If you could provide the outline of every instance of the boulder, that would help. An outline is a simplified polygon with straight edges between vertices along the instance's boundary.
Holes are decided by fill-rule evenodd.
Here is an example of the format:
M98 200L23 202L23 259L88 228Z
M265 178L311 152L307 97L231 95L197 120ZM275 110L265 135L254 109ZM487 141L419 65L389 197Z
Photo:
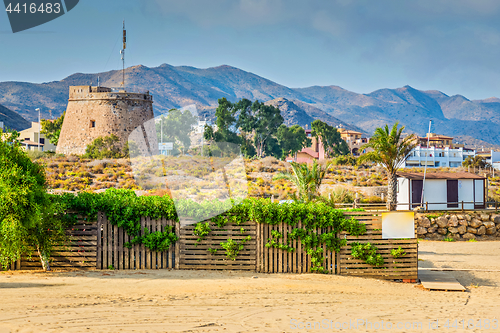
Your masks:
M467 214L466 213L465 218L467 221L471 221L471 216Z
M463 219L462 219L458 221L459 225L468 226L468 224L467 220Z
M481 214L480 217L482 221L490 221L490 215L488 214Z
M476 218L474 218L469 222L469 226L473 228L477 228L481 226L482 225L482 221Z
M430 221L427 217L423 217L419 223L420 226L426 228L431 227L431 225Z
M464 220L465 218L465 216L460 214L458 215L456 215L459 220Z
M490 228L495 228L495 223L493 222L483 222L483 224L487 229Z
M462 234L466 233L467 229L467 227L463 225L460 225L457 229L459 233L459 234L464 235Z
M456 215L453 215L449 218L447 226L450 227L457 227L458 225L458 219Z
M487 228L486 231L486 235L494 235L496 232L496 228Z
M417 227L417 234L419 235L423 235L427 233L427 229L424 227Z
M467 233L476 234L477 234L477 229L471 227L467 227Z
M492 215L491 219L493 219L491 220L497 224L500 224L500 215L498 215L494 214L496 215Z
M457 234L458 232L458 228L454 227L448 227L448 231L453 234Z
M447 226L448 224L448 220L443 216L439 217L438 217L436 221L437 225L441 228L443 228Z
M437 231L438 233L444 235L448 233L448 232L447 228L438 228Z
M482 226L478 228L477 231L477 235L482 235L486 234L486 228L483 226Z
M450 215L448 214L446 215L445 216L446 219L450 219Z
M437 230L437 228L435 227L429 227L431 228L427 228L427 232L430 234L432 234L436 232Z
M465 233L462 237L464 239L474 239L477 237L473 234L469 233Z

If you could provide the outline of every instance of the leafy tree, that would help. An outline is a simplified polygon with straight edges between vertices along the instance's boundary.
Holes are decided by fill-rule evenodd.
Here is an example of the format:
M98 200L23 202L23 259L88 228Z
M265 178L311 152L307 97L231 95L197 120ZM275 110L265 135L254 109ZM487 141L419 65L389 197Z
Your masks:
M298 152L302 150L302 148L307 147L311 145L311 139L307 138L305 130L299 125L295 125L288 127L283 124L278 128L277 134L278 142L282 150L282 159L289 155L293 155Z
M192 125L198 124L198 117L194 116L188 109L183 111L176 109L171 109L166 117L162 116L160 122L156 123L156 129L158 142L174 142L174 149L181 149L185 152L189 149L191 144L190 135L192 131ZM163 133L163 138L161 137L162 131ZM163 127L163 132L160 128Z
M315 160L314 160L311 168L310 169L307 163L301 164L291 161L292 173L280 173L273 178L273 180L278 180L283 179L288 180L296 186L298 193L293 195L293 199L297 201L309 202L319 197L319 189L326 174L331 164L327 163L324 167Z
M262 157L266 151L271 152L277 152L275 156L280 157L280 150L276 147L272 147L272 145L276 145L277 140L270 140L272 137L277 135L278 129L283 123L284 120L279 109L273 106L266 105L257 101L252 104L252 110L256 121L255 130L254 141L258 157Z
M87 146L84 156L90 158L98 159L109 158L121 158L129 156L128 145L127 143L123 149L121 148L120 139L116 135L112 134L110 136L100 137L96 138L91 144Z
M337 155L347 155L349 152L349 148L346 142L342 139L340 134L336 128L325 123L320 120L314 120L311 125L312 135L318 139L320 138L324 146L327 157L331 157Z
M359 162L369 161L377 163L384 167L388 175L388 185L387 210L395 210L397 201L396 193L397 191L397 177L396 173L398 168L404 163L409 156L411 151L416 147L417 143L413 134L406 137L402 138L401 134L405 127L398 128L399 123L397 121L390 130L387 124L384 128L377 128L369 143L365 144L361 149L372 148L372 151L360 156L358 159Z
M236 132L236 114L238 110L237 105L229 101L225 97L218 100L219 104L215 112L216 120L217 130L210 126L206 125L205 127L204 136L205 140L209 141L211 146L214 145L218 148L216 150L213 146L209 149L213 152L216 151L220 151L221 155L235 153L239 154L241 152L236 150L235 145L241 144L242 140Z
M31 254L32 249L36 249L44 269L49 270L49 260L53 245L65 239L65 227L63 222L56 217L61 213L61 207L53 201L46 191L46 181L44 168L40 165L32 162L18 141L19 134L15 132L4 133L0 128L0 255L0 264L5 268L13 261L19 260L22 254Z
M65 115L65 111L60 117L52 121L50 120L42 119L41 122L41 128L42 126L41 134L44 134L45 136L52 144L57 145L62 127Z
M487 159L481 156L477 156L471 157L473 156L469 156L463 161L462 166L466 167L485 168L491 167L491 165L485 161Z

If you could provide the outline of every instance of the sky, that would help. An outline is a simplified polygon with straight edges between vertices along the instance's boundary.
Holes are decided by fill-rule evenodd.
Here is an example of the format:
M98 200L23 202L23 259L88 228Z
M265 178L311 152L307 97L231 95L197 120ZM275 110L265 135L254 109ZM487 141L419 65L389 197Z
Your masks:
M74 73L95 73L121 68L120 56L122 20L126 21L128 40L125 66L143 65L155 68L164 63L205 68L227 64L293 88L299 87L336 85L358 93L368 93L381 88L396 88L408 85L421 90L438 90L450 95L460 94L470 99L482 99L500 95L500 1L493 0L284 0L81 0L75 8L57 19L26 31L13 34L5 12L0 12L0 81L22 81L39 83L60 80Z

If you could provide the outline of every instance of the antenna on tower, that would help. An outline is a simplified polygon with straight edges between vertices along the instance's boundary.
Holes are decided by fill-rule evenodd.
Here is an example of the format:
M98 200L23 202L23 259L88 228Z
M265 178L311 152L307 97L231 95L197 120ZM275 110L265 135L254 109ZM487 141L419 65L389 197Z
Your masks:
M121 58L123 67L122 68L122 82L121 84L124 89L125 87L125 56L126 42L126 38L125 21L123 21L123 46L121 51L120 49Z

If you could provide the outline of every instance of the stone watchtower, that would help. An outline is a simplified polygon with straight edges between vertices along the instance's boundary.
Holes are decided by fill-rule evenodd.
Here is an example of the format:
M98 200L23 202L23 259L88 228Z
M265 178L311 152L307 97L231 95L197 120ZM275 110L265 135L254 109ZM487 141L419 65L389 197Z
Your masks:
M120 140L121 147L123 148L133 130L154 118L152 103L153 99L149 92L143 93L134 93L122 91L114 92L110 88L86 86L70 86L69 100L56 152L64 154L74 154L79 155L84 154L87 146L100 136L116 135Z

